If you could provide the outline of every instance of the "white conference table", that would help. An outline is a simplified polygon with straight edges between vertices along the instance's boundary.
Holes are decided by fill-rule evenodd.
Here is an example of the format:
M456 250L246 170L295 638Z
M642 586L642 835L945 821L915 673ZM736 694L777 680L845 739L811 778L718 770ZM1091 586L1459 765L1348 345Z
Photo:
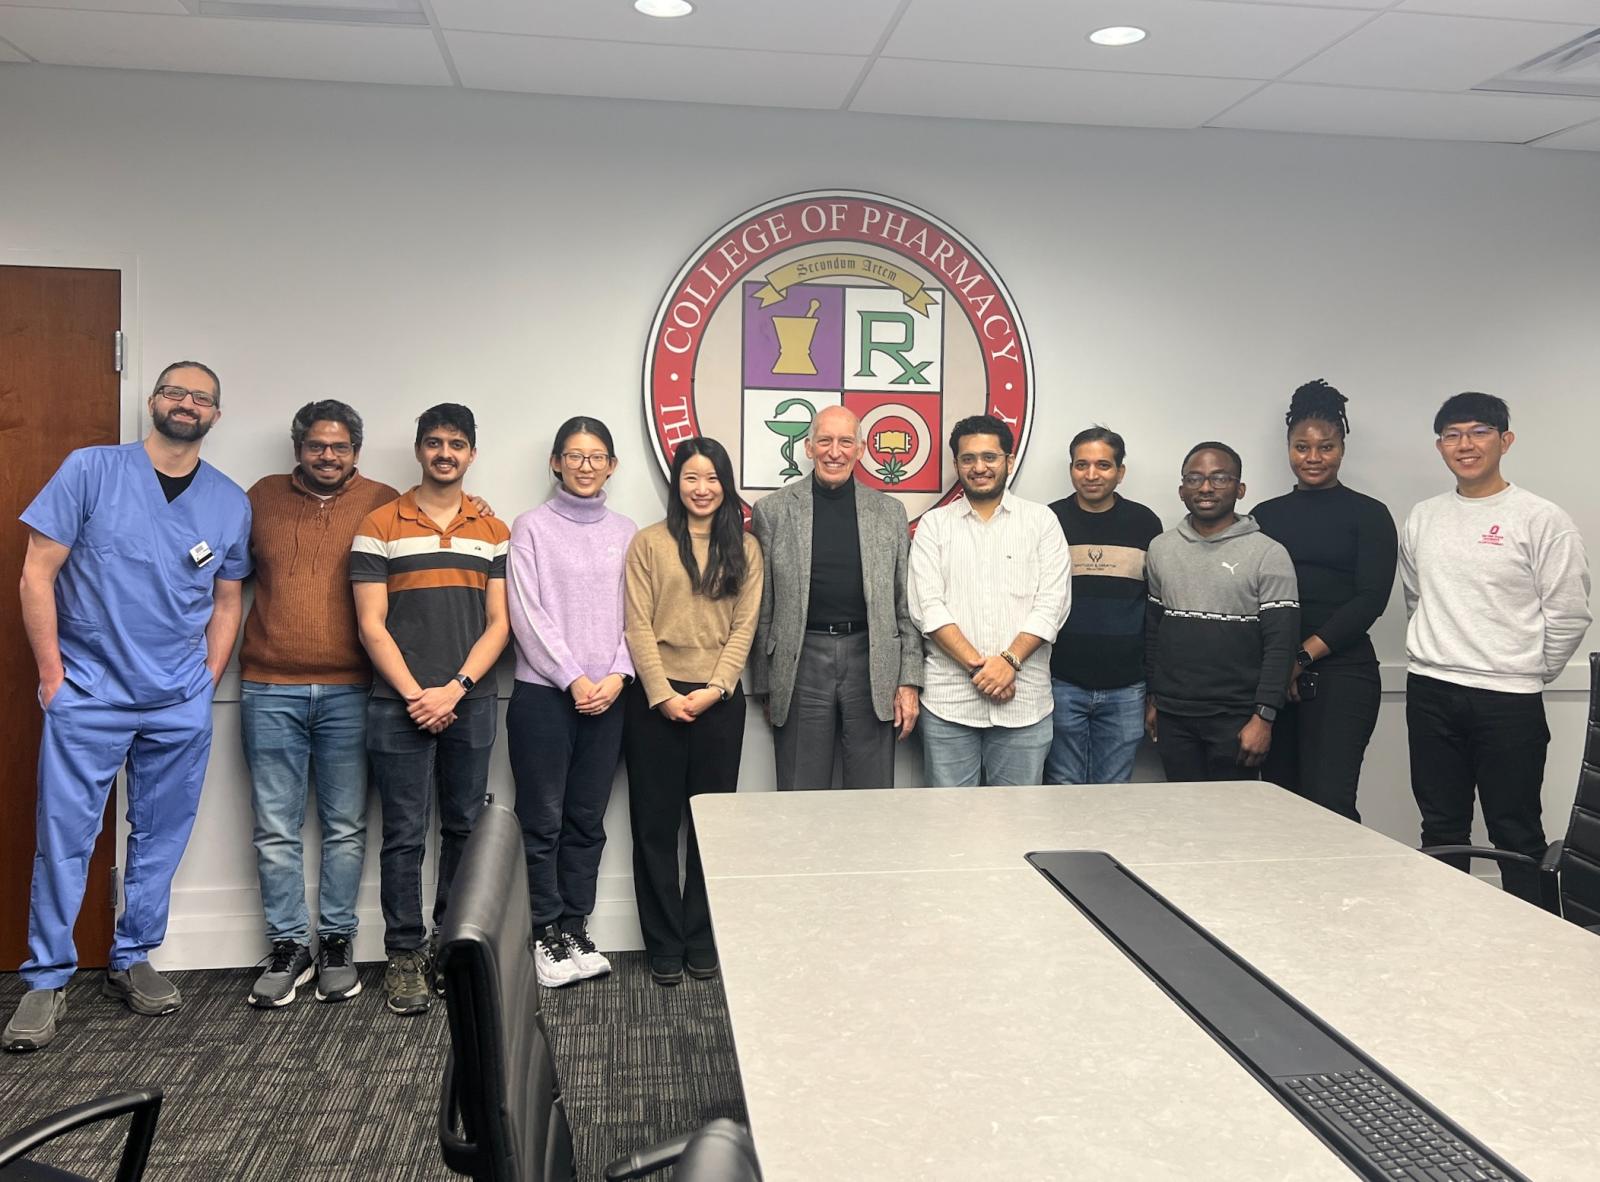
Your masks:
M986 1179L1351 1179L1347 1168L1022 858L1030 850L1101 849L1111 853L1200 924L1533 1180L1600 1179L1600 938L1266 783L1229 783L700 795L692 801L750 1123L766 1181Z

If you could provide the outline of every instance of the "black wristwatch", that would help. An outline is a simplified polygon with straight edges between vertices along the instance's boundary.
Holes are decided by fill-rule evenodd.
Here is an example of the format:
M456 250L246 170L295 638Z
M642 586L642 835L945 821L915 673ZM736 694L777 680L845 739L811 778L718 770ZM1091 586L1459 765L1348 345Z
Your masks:
M469 676L463 673L459 673L452 679L463 687L464 691L470 693L475 687L475 680Z
M1278 715L1278 709L1268 705L1259 704L1254 707L1254 714L1269 724L1274 723Z
M1295 658L1296 664L1303 668L1310 665L1314 659L1305 648L1301 648L1297 653Z

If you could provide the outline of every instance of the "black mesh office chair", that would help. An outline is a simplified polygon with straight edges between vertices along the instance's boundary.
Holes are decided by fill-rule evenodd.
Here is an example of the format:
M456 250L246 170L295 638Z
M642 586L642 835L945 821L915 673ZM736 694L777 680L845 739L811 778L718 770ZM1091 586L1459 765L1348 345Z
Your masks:
M605 1182L623 1182L641 1177L675 1164L674 1182L762 1182L753 1145L745 1128L726 1118L713 1121L694 1133L632 1154L611 1163L604 1172Z
M444 978L452 1048L442 1078L439 1138L445 1166L481 1182L574 1182L576 1176L572 1140L548 1040L537 1012L538 990L531 946L531 916L520 826L513 811L491 800L477 820L452 884L451 901L440 932L440 967Z
M154 1136L163 1094L160 1088L149 1088L92 1100L58 1112L0 1140L0 1182L89 1182L84 1176L31 1160L27 1156L47 1143L81 1127L131 1114L128 1132L115 1177L115 1182L136 1182L143 1177Z
M1427 847L1422 852L1440 858L1457 854L1490 859L1498 863L1535 867L1539 870L1540 900L1542 907L1600 934L1600 652L1590 655L1590 703L1585 748L1580 770L1576 796L1565 838L1551 843L1540 860L1508 851L1467 845Z

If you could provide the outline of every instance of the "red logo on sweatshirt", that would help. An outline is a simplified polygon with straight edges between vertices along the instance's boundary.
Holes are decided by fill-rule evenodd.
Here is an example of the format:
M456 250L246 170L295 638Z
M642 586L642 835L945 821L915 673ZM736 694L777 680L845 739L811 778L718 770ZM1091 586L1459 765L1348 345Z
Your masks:
M1490 530L1480 538L1480 544L1497 546L1502 545L1504 540L1500 533L1500 526L1496 524L1491 526Z

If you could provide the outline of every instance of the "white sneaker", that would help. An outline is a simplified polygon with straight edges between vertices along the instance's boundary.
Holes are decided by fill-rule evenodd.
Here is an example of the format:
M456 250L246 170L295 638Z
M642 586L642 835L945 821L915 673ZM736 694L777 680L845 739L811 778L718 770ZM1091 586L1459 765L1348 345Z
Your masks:
M597 948L587 933L585 920L580 918L573 929L564 929L563 932L568 951L581 979L589 979L607 974L612 971L611 963Z
M534 956L538 983L543 987L555 988L571 984L581 979L582 975L569 953L566 941L556 925L552 924L539 930L534 946Z

